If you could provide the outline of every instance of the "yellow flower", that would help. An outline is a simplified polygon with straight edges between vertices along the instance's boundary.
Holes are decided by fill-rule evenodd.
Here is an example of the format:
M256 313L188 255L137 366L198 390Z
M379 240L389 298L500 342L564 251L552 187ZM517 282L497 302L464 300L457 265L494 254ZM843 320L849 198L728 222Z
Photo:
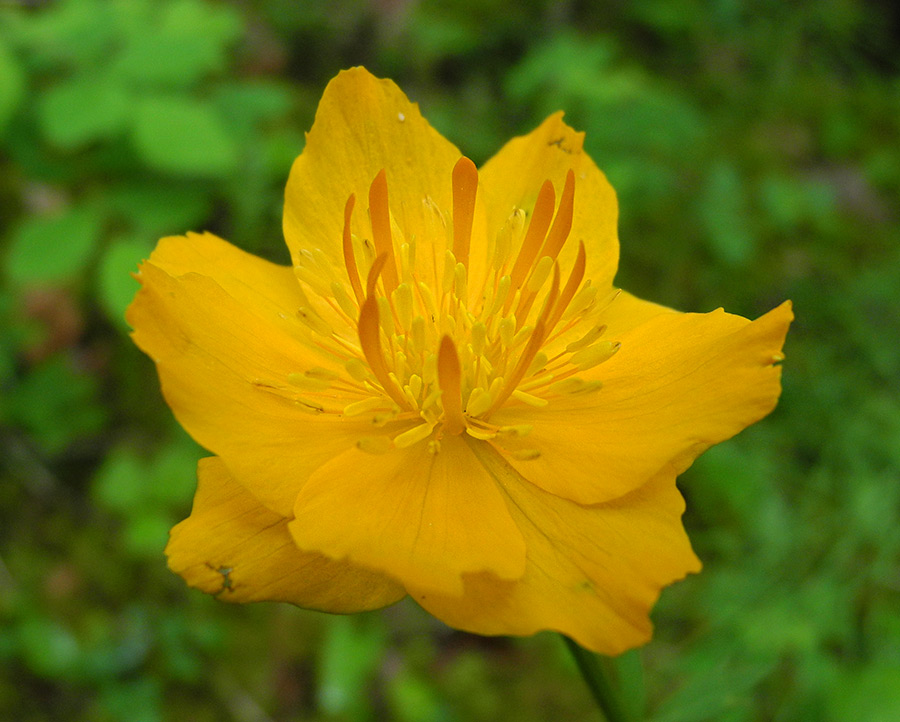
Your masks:
M780 391L780 350L792 315L787 302L754 322L726 313L682 314L613 288L618 255L615 192L582 148L583 138L554 114L529 135L512 140L480 170L434 130L395 85L358 68L339 74L326 88L304 150L293 166L286 190L284 233L294 264L285 268L254 257L208 233L165 238L139 270L142 287L128 312L135 342L156 362L164 395L183 427L216 456L200 461L198 490L191 516L173 529L167 552L170 567L193 586L228 601L280 600L332 612L369 611L408 596L451 626L479 633L524 635L547 629L564 632L589 649L613 655L650 639L649 612L662 587L700 568L680 521L684 506L674 480L702 451L759 419L773 409Z

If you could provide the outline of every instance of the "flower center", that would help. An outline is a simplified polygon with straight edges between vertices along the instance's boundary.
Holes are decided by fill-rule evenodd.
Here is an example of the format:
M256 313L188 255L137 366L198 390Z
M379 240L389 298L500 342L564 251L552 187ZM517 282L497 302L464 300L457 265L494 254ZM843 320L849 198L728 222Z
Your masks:
M603 338L606 327L596 320L611 298L585 280L586 256L583 242L563 284L559 257L572 228L575 179L570 169L557 207L553 183L544 182L529 219L523 209L514 209L492 242L476 237L475 248L488 250L473 266L472 249L478 178L474 164L463 156L452 171L452 211L448 214L427 197L423 201L431 226L425 239L406 238L391 214L385 171L381 171L370 185L368 200L370 240L350 232L356 200L352 194L345 207L342 246L343 268L338 269L322 250L303 250L295 267L307 303L298 310L328 365L290 376L296 402L310 412L369 418L377 428L402 421L404 429L392 437L387 433L360 440L360 448L376 452L429 440L431 450L438 451L441 436L465 433L481 440L502 434L527 434L528 428L499 426L491 420L499 409L510 404L542 407L560 395L590 393L600 388L600 381L583 379L581 374L609 359L620 346Z

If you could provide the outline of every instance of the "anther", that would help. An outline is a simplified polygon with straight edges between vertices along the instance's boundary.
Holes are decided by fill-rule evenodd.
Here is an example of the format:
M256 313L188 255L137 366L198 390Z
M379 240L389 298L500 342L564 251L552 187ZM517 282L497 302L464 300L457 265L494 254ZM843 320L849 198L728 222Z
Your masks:
M621 346L620 342L600 341L595 344L577 352L571 357L570 362L576 366L579 371L587 370L605 362L615 354Z
M358 309L342 284L335 281L331 283L331 293L338 305L345 314L352 319L356 318L358 314Z
M327 337L333 335L333 329L317 314L311 309L307 307L302 307L297 312L298 316L303 323L312 330L320 335Z
M412 289L408 283L404 282L399 285L392 294L392 298L400 324L403 329L408 329L411 323L413 311L413 296Z
M454 268L453 287L454 295L464 303L466 302L467 280L466 266L459 261Z
M426 339L425 321L423 317L417 315L411 322L410 335L414 352L421 355L424 350Z
M362 382L368 377L368 370L365 364L357 358L350 358L344 362L344 368L355 381Z
M415 444L427 438L431 435L433 427L427 423L423 423L408 430L394 437L393 442L396 448L406 448Z
M384 399L380 397L371 397L349 404L343 408L342 415L349 417L360 415L384 405L385 403Z
M545 407L548 403L546 399L529 394L519 389L515 389L510 396L530 406L538 408Z
M500 427L499 432L500 435L516 437L524 437L531 433L533 426L526 424L514 425Z
M339 374L331 370L316 366L305 371L303 374L309 378L318 379L326 381L332 381L339 378Z
M311 378L304 374L298 373L290 373L287 378L289 383L294 387L309 391L321 391L329 388L330 384L329 382L321 379Z
M601 337L608 327L605 324L601 324L590 329L582 338L567 345L564 351L571 353L579 350L588 346Z
M390 439L385 436L366 436L357 440L356 447L364 452L377 455L386 453L391 450L393 445Z
M476 417L486 412L490 407L493 401L489 392L482 388L477 387L472 390L469 396L465 411L466 415L472 417Z

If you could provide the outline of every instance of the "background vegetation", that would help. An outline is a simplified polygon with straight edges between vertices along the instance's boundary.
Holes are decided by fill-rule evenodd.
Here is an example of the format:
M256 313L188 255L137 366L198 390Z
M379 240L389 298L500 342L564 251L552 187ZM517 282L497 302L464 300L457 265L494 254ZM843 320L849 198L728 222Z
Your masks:
M753 317L792 297L798 319L789 336L782 403L769 419L701 458L680 482L690 507L685 520L706 570L667 591L655 613L658 634L645 649L622 659L623 673L656 722L807 720L876 722L900 719L900 292L897 200L900 195L900 17L893 3L856 0L700 0L580 1L427 0L333 1L75 0L16 2L0 3L0 666L0 717L12 720L260 720L450 722L595 718L589 699L556 637L491 641L451 631L409 604L352 619L305 612L286 605L227 606L192 591L166 570L162 553L168 528L189 511L198 450L175 424L161 399L152 366L129 342L122 313L136 287L129 274L161 235L208 229L266 257L286 262L280 228L282 188L326 82L341 68L360 63L400 84L443 133L480 164L510 136L528 131L553 110L564 109L620 195L622 256L619 284L645 297L688 310L726 309ZM641 662L647 672L644 692L632 680Z

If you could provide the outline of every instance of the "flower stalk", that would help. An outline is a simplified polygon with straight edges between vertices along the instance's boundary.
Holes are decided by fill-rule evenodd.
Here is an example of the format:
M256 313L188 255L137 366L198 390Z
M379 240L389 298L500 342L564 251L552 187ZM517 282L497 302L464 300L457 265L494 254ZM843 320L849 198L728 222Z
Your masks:
M607 722L639 722L639 718L626 704L621 691L617 674L611 659L601 657L583 648L567 636L561 635L575 662L588 688Z

